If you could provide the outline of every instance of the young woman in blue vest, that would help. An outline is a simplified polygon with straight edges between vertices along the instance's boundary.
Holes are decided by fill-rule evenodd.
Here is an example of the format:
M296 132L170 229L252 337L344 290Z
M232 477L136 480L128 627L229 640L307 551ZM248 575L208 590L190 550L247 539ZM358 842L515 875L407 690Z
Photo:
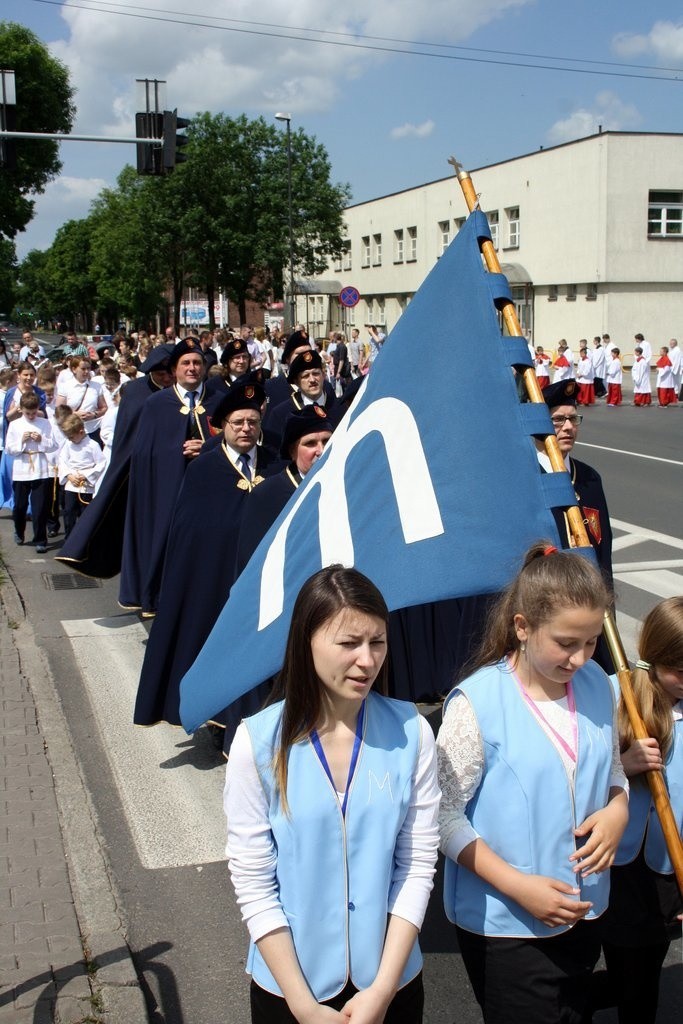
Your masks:
M631 784L629 822L619 846L612 871L609 907L600 924L607 970L608 992L599 987L596 1002L600 1006L617 1005L620 1024L655 1024L661 971L671 940L680 933L683 904L644 773L650 770L663 772L676 822L683 831L683 596L666 599L654 608L644 620L638 646L640 658L633 673L633 688L650 738L636 741L622 701L618 707L623 766Z
M431 729L412 704L380 696L385 683L388 611L379 590L358 571L333 565L310 577L295 602L284 663L271 705L239 726L228 762L224 801L228 826L227 851L233 884L251 939L247 970L252 975L251 1006L253 1024L333 1024L419 1024L423 1016L422 960L417 940L431 888L438 847L436 757Z
M626 782L620 762L613 692L608 678L592 658L610 596L599 573L586 558L540 543L527 553L522 570L491 611L484 640L469 675L449 694L437 743L442 801L440 817L441 847L446 856L444 895L447 917L456 924L460 950L486 1024L579 1024L588 1005L591 974L599 956L600 938L595 919L607 909L609 870L628 817Z

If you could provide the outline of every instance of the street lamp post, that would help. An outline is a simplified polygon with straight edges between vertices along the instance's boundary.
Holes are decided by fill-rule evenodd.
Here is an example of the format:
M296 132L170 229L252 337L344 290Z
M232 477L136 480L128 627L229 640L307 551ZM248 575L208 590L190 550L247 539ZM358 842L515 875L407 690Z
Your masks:
M288 214L289 246L290 306L290 326L293 331L296 323L296 308L293 239L292 206L292 164L291 141L291 113L275 113L275 119L282 122L286 122L287 128L287 159L288 181Z

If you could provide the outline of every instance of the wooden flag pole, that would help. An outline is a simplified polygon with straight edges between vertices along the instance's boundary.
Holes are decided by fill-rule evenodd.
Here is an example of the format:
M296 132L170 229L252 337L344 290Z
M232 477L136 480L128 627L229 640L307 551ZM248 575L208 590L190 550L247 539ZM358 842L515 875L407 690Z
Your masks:
M622 698L636 739L645 739L648 735L635 698L629 666L612 611L608 609L605 614L604 634L618 677ZM658 771L649 771L645 773L661 825L680 891L683 895L683 844L671 806L662 773ZM470 176L452 156L449 161L455 169L469 212L479 208L479 201ZM580 507L574 505L566 512L574 544L579 547L590 545ZM553 472L566 472L564 460L554 433L545 437L545 447ZM502 316L509 336L523 337L523 333L513 301L507 301L502 309ZM529 401L536 403L545 403L533 366L523 371L523 379ZM491 241L487 239L480 242L480 248L489 272L498 274L502 273L496 250Z

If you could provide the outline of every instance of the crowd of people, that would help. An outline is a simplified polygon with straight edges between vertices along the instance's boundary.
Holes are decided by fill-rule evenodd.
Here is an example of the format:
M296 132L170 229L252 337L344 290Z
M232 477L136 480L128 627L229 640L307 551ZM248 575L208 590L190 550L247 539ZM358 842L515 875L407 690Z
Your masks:
M576 380L578 387L578 404L584 406L594 405L596 400L605 399L607 407L614 408L623 405L624 353L610 338L609 334L594 337L591 347L586 338L578 342L578 357L572 352L565 339L559 341L554 355L548 352L540 345L529 347L541 389L549 385L551 372L553 383L570 379ZM652 406L652 368L656 370L655 388L657 403L660 408L667 408L683 399L683 375L682 354L677 339L671 339L668 344L660 347L658 356L654 357L652 347L640 332L634 336L631 372L634 407Z
M598 338L575 360L563 341L553 362L538 345L532 354L554 430L599 567L542 541L532 548L506 592L473 605L479 628L455 649L444 680L433 681L433 697L446 692L443 723L436 741L387 655L395 622L375 585L353 569L329 566L306 582L295 604L282 672L208 722L228 758L225 793L230 871L249 934L252 1020L260 1024L282 1021L420 1024L424 1003L418 934L426 912L439 847L445 856L444 904L486 1024L510 1022L585 1024L604 1005L618 1005L620 1024L655 1022L660 971L683 906L644 776L649 771L665 772L676 820L683 825L683 598L669 598L651 612L642 629L635 681L649 740L638 740L604 669L614 671L600 636L605 610L612 606L611 528L600 476L572 455L582 418L577 408L605 395L610 406L620 404L619 351ZM65 528L59 561L87 575L119 579L119 604L152 621L133 716L139 725L179 724L179 688L250 556L317 461L380 353L386 338L375 326L315 343L300 324L288 336L248 328L182 337L116 337L93 353L75 334L66 339L62 367L49 363L30 338L18 363L0 368L3 403L3 505L12 507L16 544L25 544L28 515L39 554ZM673 341L657 363L662 406L675 402L680 386L680 355ZM466 617L463 607L447 601L420 618L421 627L440 616L455 636ZM563 548L572 546L564 511L553 512ZM537 441L539 473L551 470L544 443ZM608 971L594 984L593 971L603 947ZM636 360L650 365L647 343L637 335ZM417 620L404 619L402 630L418 629Z

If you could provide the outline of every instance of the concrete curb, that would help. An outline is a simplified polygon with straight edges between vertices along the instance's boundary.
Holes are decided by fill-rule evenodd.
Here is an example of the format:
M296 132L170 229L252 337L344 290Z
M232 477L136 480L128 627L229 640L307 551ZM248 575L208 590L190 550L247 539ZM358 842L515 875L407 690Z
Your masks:
M106 854L99 840L100 831L96 813L75 754L68 725L47 659L37 645L33 629L26 617L21 597L5 564L0 596L13 631L14 642L19 658L21 671L34 698L41 732L44 738L47 758L52 770L68 873L82 941L88 962L92 964L91 985L100 1005L102 1024L147 1024L149 1017L143 993L125 936L125 927L115 881L110 872ZM63 1022L73 1021L71 997L57 998L56 1019Z

